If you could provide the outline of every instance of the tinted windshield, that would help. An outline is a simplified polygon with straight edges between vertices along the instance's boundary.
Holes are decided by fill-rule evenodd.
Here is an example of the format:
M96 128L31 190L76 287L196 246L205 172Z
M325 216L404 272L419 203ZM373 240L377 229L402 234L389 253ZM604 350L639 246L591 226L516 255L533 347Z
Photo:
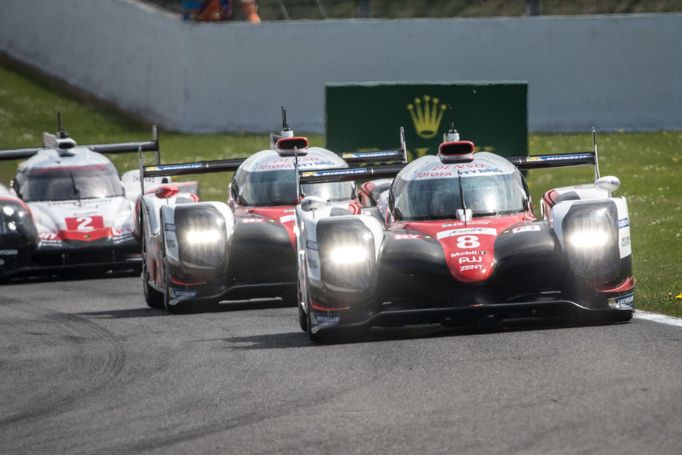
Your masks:
M90 167L35 170L28 174L20 187L21 196L26 201L48 201L71 200L123 196L123 190L117 173L113 166L102 166Z
M295 205L297 200L295 174L293 170L251 172L240 170L234 178L238 193L237 198L240 205L254 206ZM301 186L301 190L304 196L314 195L322 197L329 201L349 200L352 196L354 185L348 181L338 183L306 184Z
M397 180L394 187L394 206L397 219L409 220L446 219L456 219L456 210L462 208L458 178L441 178L443 179ZM526 199L526 194L520 173L515 174L466 177L462 177L461 182L466 208L471 209L474 217L479 216L494 215L516 213L524 211L524 203Z

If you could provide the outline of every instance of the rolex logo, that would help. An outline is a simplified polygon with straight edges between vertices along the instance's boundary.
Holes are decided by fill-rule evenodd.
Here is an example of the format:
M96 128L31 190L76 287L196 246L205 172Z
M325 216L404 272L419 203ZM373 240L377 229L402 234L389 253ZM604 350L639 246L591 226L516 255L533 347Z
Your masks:
M440 100L424 94L421 99L416 97L413 103L407 104L407 109L410 113L411 118L418 136L424 139L431 139L435 137L439 130L439 126L447 107L446 104L440 104Z

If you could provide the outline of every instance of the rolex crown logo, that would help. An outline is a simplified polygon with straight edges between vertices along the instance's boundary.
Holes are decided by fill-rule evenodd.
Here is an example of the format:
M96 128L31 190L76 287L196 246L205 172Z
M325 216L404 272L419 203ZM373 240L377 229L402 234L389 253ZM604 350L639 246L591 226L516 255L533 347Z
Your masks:
M431 139L436 136L439 130L439 126L447 108L446 104L440 104L440 99L423 94L422 98L415 98L414 103L407 104L407 109L410 113L411 118L418 136L425 139Z

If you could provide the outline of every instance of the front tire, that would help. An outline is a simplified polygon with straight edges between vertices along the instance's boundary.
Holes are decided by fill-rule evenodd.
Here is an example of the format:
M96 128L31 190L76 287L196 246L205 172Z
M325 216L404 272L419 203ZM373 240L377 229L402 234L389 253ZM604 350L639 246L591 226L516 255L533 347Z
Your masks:
M142 276L144 296L146 304L150 307L159 309L164 308L164 294L158 291L152 287L149 283L149 277L146 265L143 265L142 270Z

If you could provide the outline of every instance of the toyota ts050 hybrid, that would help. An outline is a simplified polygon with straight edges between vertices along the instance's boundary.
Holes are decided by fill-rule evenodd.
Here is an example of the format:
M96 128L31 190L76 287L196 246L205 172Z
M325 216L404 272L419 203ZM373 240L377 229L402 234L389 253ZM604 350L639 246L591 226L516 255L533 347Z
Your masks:
M218 160L142 167L142 177L149 177L235 171L229 187L228 202L199 202L179 194L173 185L162 185L152 194L146 194L142 199L141 221L143 236L143 283L146 303L153 307L164 307L170 312L178 312L207 303L264 300L296 301L296 287L297 283L294 208L298 202L296 169L348 168L348 162L335 153L320 147L308 147L307 138L294 136L285 124L281 137L275 137L271 149L258 152L245 159ZM356 214L359 210L353 182L302 184L303 194L317 197L335 210ZM352 154L348 161L381 161L394 157L396 153L388 151Z
M150 151L158 151L156 132L152 141L79 146L63 129L60 123L57 135L43 133L43 147L26 149L0 151L0 160L28 158L19 165L10 188L0 187L0 279L78 269L85 270L135 269L140 267L139 242L133 233L134 204L139 194L134 191L124 194L124 183L134 176L127 174L122 181L111 161L102 154Z
M376 207L373 215L319 216L325 209L321 202L303 200L296 212L302 237L298 244L301 327L315 339L328 328L384 326L429 323L458 324L467 319L490 320L531 316L588 314L606 321L623 321L631 319L634 301L629 222L626 199L611 195L621 184L616 177L599 177L596 141L592 152L506 158L487 152L476 152L473 142L461 140L453 127L440 145L438 155L422 157L401 168L393 181L369 181L361 187L361 202ZM520 170L585 164L595 166L595 183L548 190L541 201L542 220L533 216L528 189ZM300 184L374 179L376 175L392 173L390 168L378 166L350 171L342 169L300 172Z

